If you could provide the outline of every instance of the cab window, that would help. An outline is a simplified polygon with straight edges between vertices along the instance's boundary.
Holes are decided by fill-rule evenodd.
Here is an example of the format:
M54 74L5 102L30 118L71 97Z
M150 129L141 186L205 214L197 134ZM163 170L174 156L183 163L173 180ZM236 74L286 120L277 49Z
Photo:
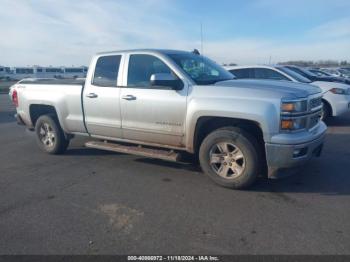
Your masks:
M103 56L99 57L96 63L95 71L93 79L92 84L96 86L107 87L116 87L117 85L117 80L119 69L121 57L121 55L115 55L113 56Z
M139 54L135 55L130 55L129 62L127 82L127 86L130 87L147 88L152 86L150 81L152 74L162 73L166 73L171 74L172 72L170 68L162 61L157 57L150 55Z

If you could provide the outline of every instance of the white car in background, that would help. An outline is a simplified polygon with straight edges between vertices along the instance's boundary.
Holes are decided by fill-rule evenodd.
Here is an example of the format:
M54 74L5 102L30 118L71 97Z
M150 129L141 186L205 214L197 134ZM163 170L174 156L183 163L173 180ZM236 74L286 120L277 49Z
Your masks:
M335 68L321 68L320 70L327 73L332 76L337 77L343 77L342 73L337 69Z
M322 119L324 120L330 117L339 116L345 113L350 112L350 86L344 83L321 81L315 81L313 82L299 74L283 66L274 66L257 65L253 66L230 66L225 68L233 74L239 79L259 79L274 80L298 82L307 84L311 84L317 86L321 88L323 92L323 112Z

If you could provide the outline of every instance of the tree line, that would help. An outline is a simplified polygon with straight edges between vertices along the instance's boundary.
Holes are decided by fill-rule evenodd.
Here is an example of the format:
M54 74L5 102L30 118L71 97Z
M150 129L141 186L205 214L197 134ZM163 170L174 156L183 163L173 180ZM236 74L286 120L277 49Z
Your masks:
M343 61L331 60L322 60L316 61L296 60L290 60L292 61L279 62L276 64L283 65L292 65L304 67L346 67L350 66L350 61L342 60ZM233 63L224 63L223 66L236 66L239 64Z

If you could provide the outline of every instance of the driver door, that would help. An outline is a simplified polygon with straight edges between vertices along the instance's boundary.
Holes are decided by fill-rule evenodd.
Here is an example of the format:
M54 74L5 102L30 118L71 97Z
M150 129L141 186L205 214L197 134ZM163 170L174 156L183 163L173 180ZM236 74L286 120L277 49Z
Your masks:
M171 69L159 58L153 55L145 54L130 54L126 59L127 71L124 77L126 81L121 91L121 109L123 137L126 139L172 146L182 147L184 135L187 99L187 87L185 86L180 90L174 90L173 88L164 86L152 86L150 80L152 74L161 73L172 73Z

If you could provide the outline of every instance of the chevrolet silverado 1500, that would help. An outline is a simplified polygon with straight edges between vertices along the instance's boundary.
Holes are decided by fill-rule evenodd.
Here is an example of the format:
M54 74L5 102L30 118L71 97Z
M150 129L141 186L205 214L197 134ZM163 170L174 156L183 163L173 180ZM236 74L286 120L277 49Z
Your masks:
M322 96L319 88L306 84L276 81L256 80L235 80L233 75L209 59L196 53L168 50L130 50L116 52L98 53L93 58L85 81L42 79L26 79L19 82L11 88L10 94L17 109L16 117L18 122L35 131L38 144L41 149L50 154L64 153L68 146L70 139L77 135L89 136L94 140L86 143L87 147L134 154L178 162L181 152L191 153L198 157L202 170L213 180L220 185L233 188L244 188L252 184L258 176L264 173L273 178L286 174L290 168L302 165L312 157L321 153L326 127L320 119L322 106Z

